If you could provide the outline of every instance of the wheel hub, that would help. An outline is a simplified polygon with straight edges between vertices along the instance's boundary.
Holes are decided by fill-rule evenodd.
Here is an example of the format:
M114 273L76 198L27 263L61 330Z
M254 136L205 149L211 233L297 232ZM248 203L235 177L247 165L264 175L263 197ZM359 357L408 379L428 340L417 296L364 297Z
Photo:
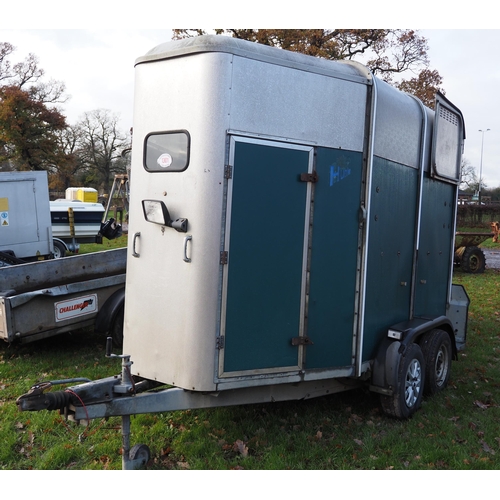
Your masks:
M408 407L413 407L417 400L420 393L421 389L422 376L420 363L415 358L410 364L407 371L405 385L405 402Z
M438 353L436 357L435 369L436 377L436 381L437 385L442 385L445 379L446 379L448 367L448 360L447 358L448 354L445 348L441 348Z

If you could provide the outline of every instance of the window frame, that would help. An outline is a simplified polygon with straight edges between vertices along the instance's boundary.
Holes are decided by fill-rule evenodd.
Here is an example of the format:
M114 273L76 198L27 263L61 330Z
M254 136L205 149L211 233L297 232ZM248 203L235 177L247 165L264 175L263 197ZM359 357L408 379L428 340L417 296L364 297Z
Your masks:
M178 129L176 130L157 131L148 133L144 139L143 154L143 168L149 173L175 173L184 172L188 167L190 163L190 155L191 137L188 131L184 129ZM154 136L167 136L169 135L185 135L187 140L185 155L185 161L182 167L173 168L157 166L153 168L147 163L148 155L148 140ZM167 150L164 152L170 154Z

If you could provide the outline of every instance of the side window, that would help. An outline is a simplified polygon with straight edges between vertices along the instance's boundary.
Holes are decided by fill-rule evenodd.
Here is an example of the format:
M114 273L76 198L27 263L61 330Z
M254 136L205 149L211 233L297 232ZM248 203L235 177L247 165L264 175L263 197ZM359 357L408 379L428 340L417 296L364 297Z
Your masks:
M145 139L144 156L144 168L149 172L180 172L185 170L189 166L190 146L190 137L187 131L182 130L178 131L174 131L154 133L149 134Z
M463 141L465 137L464 122L460 110L438 93L436 97L434 124L434 129L431 164L433 176L447 182L458 184L460 180L460 172L461 160L463 149Z

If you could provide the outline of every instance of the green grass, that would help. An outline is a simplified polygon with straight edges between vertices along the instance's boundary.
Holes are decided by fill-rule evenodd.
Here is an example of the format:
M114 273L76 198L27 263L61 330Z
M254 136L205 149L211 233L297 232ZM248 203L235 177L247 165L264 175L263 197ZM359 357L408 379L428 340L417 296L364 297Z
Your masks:
M396 469L400 470L475 469L500 469L500 306L499 301L500 273L488 269L484 274L474 275L456 272L454 281L465 286L471 299L467 347L453 363L449 386L444 392L424 400L422 407L410 420L400 421L388 418L382 412L377 395L363 389L306 401L252 405L206 410L181 411L132 416L132 444L143 443L150 447L152 454L149 469L256 469L260 470L313 469ZM100 378L120 373L119 360L105 358L105 340L91 330L68 334L25 345L0 344L0 469L121 469L120 418L93 421L88 429L66 422L55 412L18 412L14 401L36 382L73 377Z
M84 254L102 251L114 249L123 247L127 246L128 235L123 233L120 237L110 240L103 238L102 244L93 243L87 244L81 244L79 250L78 254Z

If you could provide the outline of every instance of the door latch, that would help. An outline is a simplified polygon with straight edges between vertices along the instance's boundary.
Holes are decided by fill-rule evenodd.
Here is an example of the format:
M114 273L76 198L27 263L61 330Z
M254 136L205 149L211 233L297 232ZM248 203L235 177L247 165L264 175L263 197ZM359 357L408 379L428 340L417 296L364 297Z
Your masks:
M300 181L303 182L307 182L316 183L319 179L319 177L316 171L311 172L313 173L304 173L300 174Z
M312 345L314 344L310 338L306 336L302 336L298 337L293 337L291 340L291 342L293 346L308 345Z

